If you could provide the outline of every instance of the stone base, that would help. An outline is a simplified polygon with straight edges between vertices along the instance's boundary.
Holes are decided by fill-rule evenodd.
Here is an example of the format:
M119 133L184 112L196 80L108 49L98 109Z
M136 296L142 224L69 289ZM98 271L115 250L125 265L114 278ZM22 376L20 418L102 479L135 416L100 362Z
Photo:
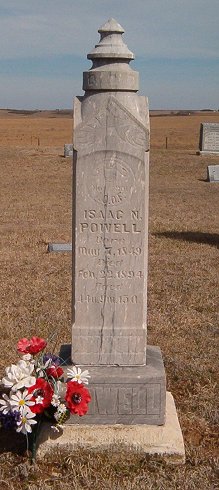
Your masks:
M219 151L212 151L202 150L198 150L196 153L197 155L204 156L218 155L219 157Z
M142 366L106 366L102 365L97 367L93 366L82 366L83 370L88 369L91 376L89 384L89 390L93 401L89 405L89 410L87 415L82 417L80 421L80 425L95 424L101 425L110 424L125 424L129 425L140 424L161 425L165 423L166 401L166 383L165 372L160 348L152 346L147 346L146 365ZM78 424L78 420L75 416L71 416L69 424ZM60 352L60 356L66 358L63 347Z
M166 421L163 426L149 425L106 425L102 426L98 425L81 425L81 423L74 425L64 425L63 432L58 434L53 432L49 424L45 424L40 433L39 440L38 457L40 458L50 451L59 449L76 450L80 448L87 449L93 451L119 451L123 450L137 452L164 460L170 464L185 464L185 451L182 433L179 423L174 400L170 392L166 392ZM76 421L84 419L83 417L79 419L75 415Z

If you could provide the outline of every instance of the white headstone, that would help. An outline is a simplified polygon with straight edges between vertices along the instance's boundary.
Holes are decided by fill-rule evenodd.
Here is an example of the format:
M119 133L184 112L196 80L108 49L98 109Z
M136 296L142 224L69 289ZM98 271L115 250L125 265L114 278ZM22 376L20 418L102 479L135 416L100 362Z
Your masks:
M219 123L201 123L200 131L199 150L198 154L218 154L219 156Z
M207 180L210 182L219 182L219 165L211 165L207 167Z

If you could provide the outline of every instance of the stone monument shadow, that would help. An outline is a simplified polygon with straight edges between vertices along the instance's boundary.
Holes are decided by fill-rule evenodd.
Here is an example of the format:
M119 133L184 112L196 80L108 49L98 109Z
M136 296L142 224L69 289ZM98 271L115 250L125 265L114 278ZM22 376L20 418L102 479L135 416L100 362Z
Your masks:
M27 449L26 442L26 438L21 434L16 433L14 430L7 430L2 428L1 431L0 452L0 454L7 453L9 452L15 454L19 455L23 455L26 451Z
M181 231L183 232L175 231L166 231L162 232L154 233L153 236L160 237L164 236L163 237L167 238L196 243L200 243L205 244L219 248L219 234L215 233L209 233L197 231Z

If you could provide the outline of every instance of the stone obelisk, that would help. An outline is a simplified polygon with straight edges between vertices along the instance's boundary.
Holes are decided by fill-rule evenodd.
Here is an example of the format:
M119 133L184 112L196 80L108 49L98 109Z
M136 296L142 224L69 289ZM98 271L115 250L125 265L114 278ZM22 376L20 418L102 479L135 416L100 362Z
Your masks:
M91 374L92 405L87 415L81 419L81 423L163 424L165 417L165 373L159 348L147 346L146 329L147 303L148 223L149 124L148 98L138 96L138 73L128 66L134 55L123 42L123 28L114 19L110 20L99 29L100 41L87 56L93 63L92 68L83 74L83 87L85 95L74 100L73 169L73 315L72 362L88 368ZM73 417L72 423L77 423Z

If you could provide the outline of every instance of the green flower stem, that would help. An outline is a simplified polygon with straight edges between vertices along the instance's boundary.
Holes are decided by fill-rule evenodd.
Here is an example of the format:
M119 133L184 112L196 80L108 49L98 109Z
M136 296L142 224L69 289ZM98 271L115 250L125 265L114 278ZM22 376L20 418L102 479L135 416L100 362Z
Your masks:
M39 435L41 427L43 417L41 415L36 426L37 427L33 429L31 434L29 436L29 445L31 453L31 464L34 464L36 460L37 444L38 435Z

